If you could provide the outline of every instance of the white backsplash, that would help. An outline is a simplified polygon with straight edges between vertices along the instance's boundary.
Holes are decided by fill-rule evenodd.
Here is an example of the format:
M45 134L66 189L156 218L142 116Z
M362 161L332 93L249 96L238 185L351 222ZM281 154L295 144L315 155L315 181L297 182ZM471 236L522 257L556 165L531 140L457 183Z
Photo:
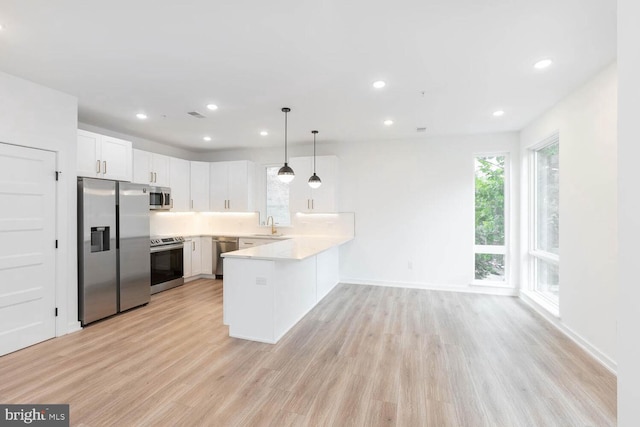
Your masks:
M285 234L307 235L314 236L328 235L337 236L355 236L355 214L351 212L347 213L329 213L315 214L297 213L292 215L293 231Z
M269 233L271 227L259 226L259 213L233 213L213 212L197 213L151 212L150 221L151 236L176 235L190 236L203 235L237 235ZM316 236L329 235L354 236L355 230L355 213L304 214L298 213L292 216L293 225L278 227L278 232L285 235L311 235Z

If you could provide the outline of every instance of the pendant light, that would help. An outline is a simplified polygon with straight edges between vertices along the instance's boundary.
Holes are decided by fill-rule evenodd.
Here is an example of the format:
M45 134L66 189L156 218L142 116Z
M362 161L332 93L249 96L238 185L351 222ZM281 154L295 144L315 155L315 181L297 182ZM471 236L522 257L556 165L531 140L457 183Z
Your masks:
M282 182L287 183L291 182L294 178L295 174L292 168L288 166L287 159L288 161L287 150L287 114L291 111L290 108L283 107L281 111L285 113L285 139L284 137L285 145L285 157L284 166L278 170L278 177Z
M309 186L313 189L319 188L321 186L322 182L320 178L316 174L316 136L319 132L316 130L312 130L311 132L313 135L314 142L313 145L314 148L313 153L314 151L313 158L313 175L309 178L308 182Z

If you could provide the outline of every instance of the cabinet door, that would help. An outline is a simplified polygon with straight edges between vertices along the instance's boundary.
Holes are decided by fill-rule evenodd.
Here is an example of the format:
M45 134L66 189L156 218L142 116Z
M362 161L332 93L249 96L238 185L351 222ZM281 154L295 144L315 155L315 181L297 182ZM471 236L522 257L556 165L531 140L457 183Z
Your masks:
M302 212L311 212L311 189L308 184L308 180L312 173L311 168L311 157L294 157L296 158L291 158L289 164L294 171L295 175L294 179L289 185L289 204L291 213Z
M228 188L228 162L214 162L210 164L210 210L219 212L227 210Z
M157 154L153 154L152 159L152 167L151 171L154 173L153 178L153 185L164 187L171 187L170 174L170 157L168 156Z
M133 182L141 184L151 184L153 181L151 166L151 162L152 154L143 150L133 149Z
M202 274L202 260L201 258L202 254L201 237L194 237L192 240L192 259L191 257L192 277L197 275Z
M179 212L186 212L190 211L190 162L186 160L170 157L170 167L172 202L172 210Z
M100 140L99 142L100 135L78 129L77 138L77 175L85 177L101 177L102 167L100 160Z
M228 198L227 206L228 210L235 212L246 212L254 210L253 201L253 192L254 166L253 162L243 161L228 162Z
M192 264L192 260L193 246L192 239L185 239L183 253L183 260L184 278L191 277L193 275Z
M103 136L101 145L102 175L103 179L110 179L124 181L132 181L132 142L110 137Z
M337 211L337 194L336 196L338 165L336 156L318 156L316 159L316 173L321 179L322 183L320 187L316 189L311 189L311 206L313 212L320 212L324 213Z
M210 210L209 203L209 163L205 162L194 162L190 162L191 200L191 210L201 212Z
M213 262L212 256L213 252L212 247L212 237L201 237L201 274L211 275Z

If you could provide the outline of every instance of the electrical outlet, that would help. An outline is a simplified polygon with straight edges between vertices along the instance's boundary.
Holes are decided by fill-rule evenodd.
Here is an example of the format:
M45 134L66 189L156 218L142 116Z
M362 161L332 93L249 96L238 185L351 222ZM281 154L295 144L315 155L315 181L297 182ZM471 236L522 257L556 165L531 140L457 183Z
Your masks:
M264 277L257 277L256 280L256 285L261 286L266 286L267 284L267 279Z

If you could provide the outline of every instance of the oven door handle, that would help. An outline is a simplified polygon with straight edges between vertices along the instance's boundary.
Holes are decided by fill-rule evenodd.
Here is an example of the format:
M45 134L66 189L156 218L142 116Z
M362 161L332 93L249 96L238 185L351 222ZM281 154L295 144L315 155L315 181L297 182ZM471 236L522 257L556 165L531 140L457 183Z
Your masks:
M184 249L184 245L185 244L181 243L179 244L167 245L154 247L150 248L150 253L154 253L171 250L178 249Z

